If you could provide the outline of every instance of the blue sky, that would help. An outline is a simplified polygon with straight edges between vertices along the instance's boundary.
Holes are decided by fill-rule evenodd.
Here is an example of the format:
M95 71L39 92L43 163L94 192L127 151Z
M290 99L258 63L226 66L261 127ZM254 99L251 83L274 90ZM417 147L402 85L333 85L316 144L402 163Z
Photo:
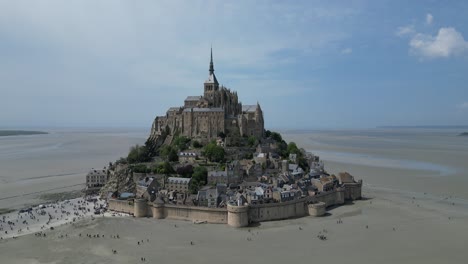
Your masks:
M260 102L264 111L267 128L365 128L388 125L468 125L468 1L134 1L14 1L0 0L0 127L69 126L127 126L150 127L155 116L164 114L168 107L182 105L186 95L202 95L204 81L208 75L210 45L213 45L215 72L221 84L238 91L240 100L245 104Z

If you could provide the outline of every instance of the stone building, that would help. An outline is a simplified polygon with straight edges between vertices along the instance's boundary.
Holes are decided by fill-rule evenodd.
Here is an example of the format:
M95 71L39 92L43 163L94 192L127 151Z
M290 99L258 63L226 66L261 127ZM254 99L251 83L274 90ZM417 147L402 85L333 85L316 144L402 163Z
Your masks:
M98 170L92 169L86 176L86 185L88 189L91 188L99 188L105 185L107 181L107 170Z
M208 78L204 84L204 93L200 96L188 96L185 100L183 106L177 107L170 107L165 116L157 116L153 123L149 140L157 147L165 143L170 143L176 134L185 136L205 142L215 139L221 132L227 135L252 136L262 137L264 133L264 121L262 109L258 103L255 105L243 105L238 99L237 93L219 84L214 72L212 51Z
M169 191L175 191L184 193L185 192L189 192L189 187L191 179L191 178L171 177L169 177L167 181L166 189Z
M179 152L178 154L178 158L180 163L194 163L198 157L198 154L193 152Z
M155 177L146 177L144 178L139 180L136 185L136 197L141 198L145 198L148 200L152 200L152 198L154 198L158 191L160 187L161 187Z

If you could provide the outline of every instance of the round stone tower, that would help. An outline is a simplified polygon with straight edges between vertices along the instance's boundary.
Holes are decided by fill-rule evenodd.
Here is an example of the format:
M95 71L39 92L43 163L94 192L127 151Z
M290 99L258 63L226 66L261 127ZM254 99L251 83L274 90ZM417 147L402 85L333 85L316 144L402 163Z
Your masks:
M244 227L248 226L249 222L248 221L248 213L249 207L248 205L242 206L233 206L228 204L227 207L228 215L228 219L227 223L229 226L236 227Z
M155 200L153 204L152 212L153 218L157 219L161 219L165 218L165 214L164 212L165 208L164 201L158 196Z
M147 200L145 199L135 199L134 202L134 216L137 217L145 217L147 214Z
M314 217L322 216L325 214L326 210L326 204L322 202L317 202L319 203L308 204L308 212L310 216L316 216Z

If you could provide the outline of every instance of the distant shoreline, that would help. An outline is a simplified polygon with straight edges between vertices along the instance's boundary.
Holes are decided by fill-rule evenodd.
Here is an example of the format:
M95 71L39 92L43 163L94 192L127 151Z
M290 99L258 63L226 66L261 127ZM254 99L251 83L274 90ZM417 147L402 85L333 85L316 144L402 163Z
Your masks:
M12 136L29 135L34 135L45 134L49 134L48 132L38 131L17 130L16 130L0 130L0 137L5 136Z
M466 125L455 125L451 126L447 125L448 126L439 125L441 126L435 125L428 125L424 126L378 126L375 128L382 129L468 129L468 126Z
M468 132L464 132L460 134L458 135L460 136L468 136Z

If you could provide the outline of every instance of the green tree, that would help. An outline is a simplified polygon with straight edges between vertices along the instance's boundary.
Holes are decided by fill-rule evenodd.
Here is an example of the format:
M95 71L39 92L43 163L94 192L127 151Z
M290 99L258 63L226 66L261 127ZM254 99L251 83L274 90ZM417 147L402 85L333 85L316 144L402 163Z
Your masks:
M161 147L160 152L160 156L167 161L173 162L174 161L178 161L178 156L177 152L175 148L169 145L164 145L166 146Z
M190 178L192 176L193 172L193 166L189 164L188 165L182 166L178 168L177 167L176 173L180 175L185 178Z
M201 148L204 146L198 141L194 140L192 143L192 145L193 147L199 149L197 148Z
M290 142L287 147L287 152L290 154L299 154L301 153L295 142Z
M275 132L271 132L271 138L277 142L278 142L278 143L283 141L282 137L279 133Z
M207 176L208 172L206 167L202 166L197 166L199 167L195 167L193 172L191 181L190 186L190 191L194 194L196 194L201 186L206 185L207 181Z
M256 142L257 144L257 139L256 137L252 135L253 136L249 136L247 141L249 146L251 147L255 146Z
M138 173L146 173L151 171L151 169L147 168L148 167L144 164L139 164L135 165L131 165L133 166L131 167L133 172Z
M128 163L132 164L135 163L142 162L146 162L150 160L150 157L146 147L144 146L136 145L132 147L131 147L128 155L127 158Z
M162 162L158 164L152 168L153 173L162 174L171 174L176 172L174 170L170 163L166 161L167 162Z
M203 154L205 156L211 161L216 162L220 162L224 160L225 152L223 147L215 145L217 144L213 142L212 142L207 145L206 145L204 149Z
M172 144L178 151L182 151L186 149L187 149L188 144L190 141L190 139L184 136L179 136L175 138Z

